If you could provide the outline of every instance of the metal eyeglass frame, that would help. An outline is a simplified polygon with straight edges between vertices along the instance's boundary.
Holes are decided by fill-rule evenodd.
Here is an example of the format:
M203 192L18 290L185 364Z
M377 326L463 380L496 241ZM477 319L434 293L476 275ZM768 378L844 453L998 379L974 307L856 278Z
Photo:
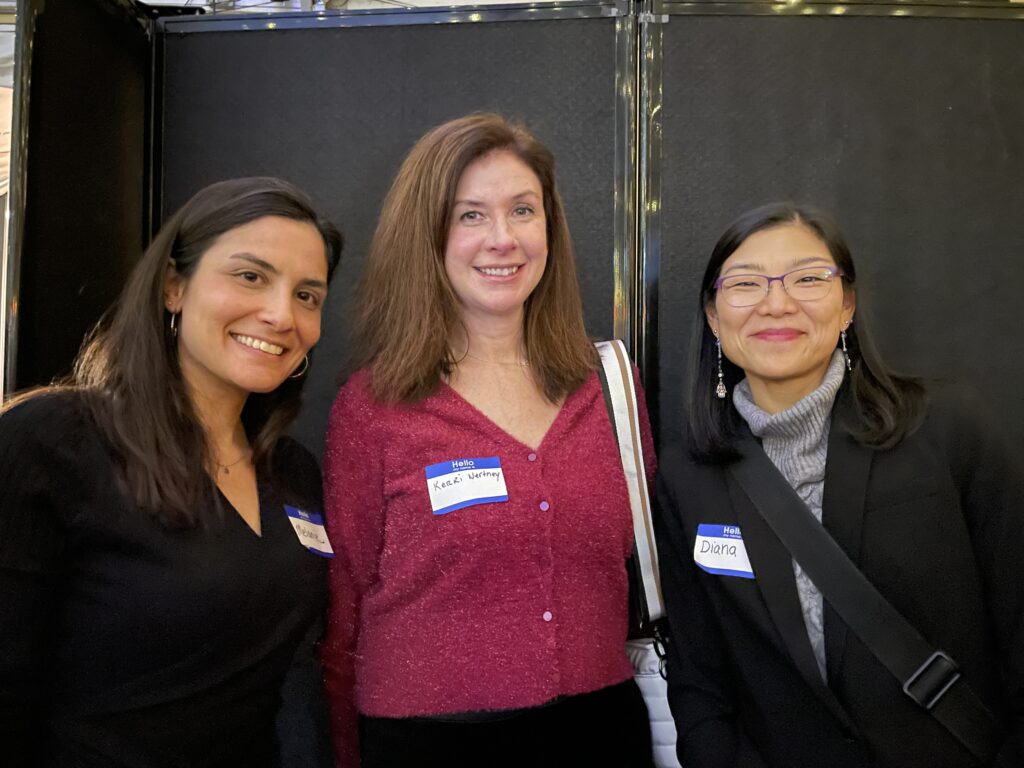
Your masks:
M778 281L788 296L799 302L816 301L826 297L831 290L832 281L829 282L829 291L819 297L812 299L802 299L791 294L786 287L785 278L792 274L820 268L815 266L807 266L794 269L780 275L774 276L752 273L720 276L714 281L713 286L716 292L720 291L725 280L732 278L751 277L762 278L768 281L765 287L764 294L758 300L751 303L737 306L729 303L736 308L744 308L757 305L769 295L772 283ZM844 274L838 267L821 265L820 270L829 273L832 278L838 277L843 278Z

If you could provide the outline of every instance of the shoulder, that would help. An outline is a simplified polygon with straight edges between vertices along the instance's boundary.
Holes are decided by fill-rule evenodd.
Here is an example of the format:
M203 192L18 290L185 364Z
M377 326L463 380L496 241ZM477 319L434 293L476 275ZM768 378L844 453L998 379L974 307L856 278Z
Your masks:
M295 439L285 435L275 445L273 456L273 470L275 483L288 497L306 504L315 502L314 507L319 505L322 484L320 467L313 454Z
M723 464L705 462L694 458L685 441L673 441L660 446L658 453L658 472L657 483L659 494L664 498L669 498L677 502L680 506L689 508L693 506L692 502L708 490L710 484L717 482L714 478L722 477Z
M332 430L354 420L373 420L384 406L377 401L372 392L372 375L369 369L361 369L350 376L340 388L332 406L329 418L329 426Z
M99 432L89 415L85 399L81 393L69 389L42 391L16 400L0 414L0 443L9 448L19 446L24 449L47 450L73 453L82 448L83 441L90 441L99 439Z
M44 391L16 402L0 415L0 485L3 489L5 503L1 506L5 515L28 515L43 519L35 513L46 507L54 512L53 519L64 518L77 512L83 499L94 489L109 482L112 464L97 427L91 421L83 398L73 391Z
M904 441L924 441L942 446L970 443L974 438L995 434L1000 431L989 406L978 391L967 385L943 382L932 382L926 387L924 417L918 430L907 437Z
M0 418L0 426L7 429L22 425L32 425L45 426L61 423L80 423L86 412L85 400L79 392L69 389L55 389L36 392L17 397L4 409Z
M930 385L927 395L927 405L925 418L917 438L942 447L950 457L953 463L986 461L993 452L1007 455L1014 452L1012 440L1020 426L999 418L981 392L971 386L955 384Z
M462 405L458 398L452 397L450 388L442 383L437 390L422 399L411 402L387 402L378 400L373 391L373 375L369 369L361 369L352 375L341 387L334 401L329 418L329 431L360 429L367 427L378 428L382 425L412 418L427 412L439 411L445 413L460 409Z
M304 476L313 476L315 480L319 478L319 465L313 454L297 440L289 436L284 436L278 440L274 449L273 462L276 471L287 473L294 473Z

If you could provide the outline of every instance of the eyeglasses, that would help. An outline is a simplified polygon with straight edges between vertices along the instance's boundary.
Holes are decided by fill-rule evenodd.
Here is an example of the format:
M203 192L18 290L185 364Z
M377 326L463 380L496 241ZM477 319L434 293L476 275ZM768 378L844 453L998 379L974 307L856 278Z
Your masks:
M729 305L736 308L750 307L759 303L768 295L772 282L778 281L789 296L798 301L812 301L824 298L830 291L835 278L844 276L837 267L827 266L815 266L797 269L778 276L772 276L752 274L738 274L719 277L714 283L714 287Z

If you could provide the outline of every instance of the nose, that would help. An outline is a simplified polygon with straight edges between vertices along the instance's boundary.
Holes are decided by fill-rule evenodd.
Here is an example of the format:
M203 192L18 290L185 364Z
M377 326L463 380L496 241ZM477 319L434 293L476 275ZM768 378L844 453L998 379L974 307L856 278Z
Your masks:
M767 293L758 306L769 313L784 312L791 311L795 301L785 289L782 278L778 277L769 278Z
M258 314L259 319L278 332L291 330L294 324L294 308L291 292L282 290L267 293L263 304Z
M495 220L490 232L490 249L500 251L508 251L515 247L516 242L511 225L505 218L499 216Z

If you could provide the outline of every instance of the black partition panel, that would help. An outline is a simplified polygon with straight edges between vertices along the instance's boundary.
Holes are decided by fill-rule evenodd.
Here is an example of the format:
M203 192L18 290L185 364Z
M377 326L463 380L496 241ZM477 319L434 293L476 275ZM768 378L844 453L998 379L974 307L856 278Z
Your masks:
M128 6L100 0L32 0L19 6L25 29L35 26L30 45L22 41L25 56L19 60L19 97L28 101L29 113L12 145L18 167L24 167L24 178L15 179L15 187L24 186L24 210L13 209L12 228L21 228L20 252L12 252L18 278L5 298L13 312L17 333L15 376L5 384L11 390L45 383L68 372L83 337L117 295L142 249L144 238L146 99L150 65L150 44L143 25Z
M884 357L901 370L930 377L968 382L983 392L1019 442L1024 442L1024 336L1019 332L1024 280L1024 24L1018 20L875 17L722 16L673 15L663 29L663 92L662 235L659 330L662 435L671 438L679 433L682 393L700 277L716 239L733 216L753 205L779 198L810 202L834 213L849 240L858 269L858 316L869 318Z
M162 54L161 178L162 211L165 216L202 185L225 177L266 174L283 176L304 188L345 232L347 244L324 316L324 327L297 432L310 447L320 449L325 420L347 352L346 315L384 196L401 161L416 139L436 123L474 111L493 110L527 123L553 150L576 248L589 332L604 337L612 332L615 121L615 20L608 17L423 25L279 29L275 31L198 31L187 23L166 24L158 44Z

